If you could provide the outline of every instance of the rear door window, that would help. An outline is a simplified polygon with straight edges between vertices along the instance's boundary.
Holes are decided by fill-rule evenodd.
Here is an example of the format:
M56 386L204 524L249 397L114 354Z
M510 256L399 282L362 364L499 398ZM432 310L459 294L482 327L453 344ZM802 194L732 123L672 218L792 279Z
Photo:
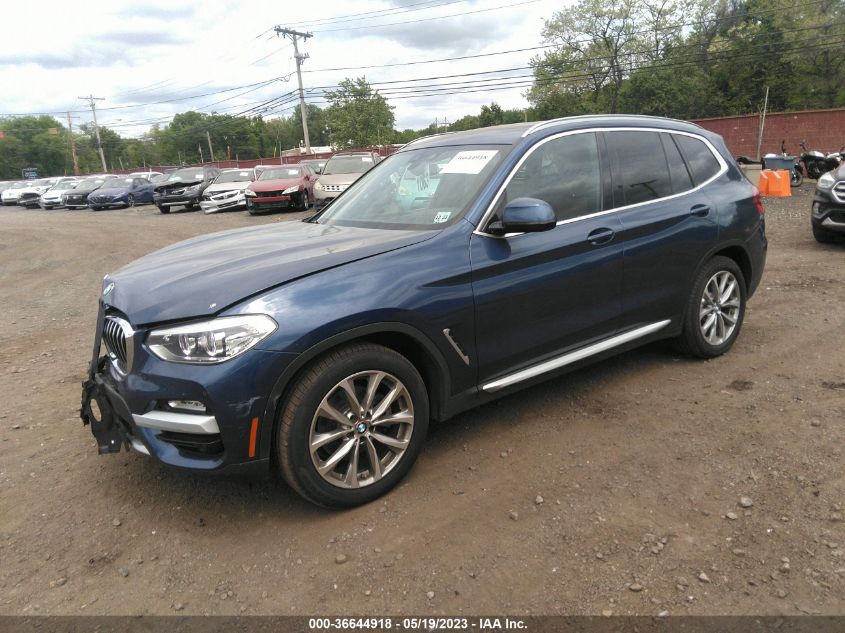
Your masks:
M686 160L691 172L696 185L702 184L717 174L721 170L721 165L707 145L702 140L689 136L677 134L672 134Z
M647 202L672 195L672 183L666 158L658 132L642 131L608 131L606 136L613 174L615 206L625 206Z

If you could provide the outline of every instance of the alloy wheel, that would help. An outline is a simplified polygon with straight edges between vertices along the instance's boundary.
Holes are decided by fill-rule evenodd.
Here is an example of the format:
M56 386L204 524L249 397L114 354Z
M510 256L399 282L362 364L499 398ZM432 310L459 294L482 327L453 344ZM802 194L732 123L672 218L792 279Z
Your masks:
M729 271L723 270L714 274L705 285L700 304L699 321L701 332L704 338L710 345L719 346L725 343L731 336L736 328L740 313L741 301L740 287L737 278Z
M356 373L340 381L324 397L312 419L309 437L309 447L312 463L322 478L333 485L342 488L360 488L376 483L396 467L408 448L414 429L414 405L409 391L398 378L384 371L371 370Z

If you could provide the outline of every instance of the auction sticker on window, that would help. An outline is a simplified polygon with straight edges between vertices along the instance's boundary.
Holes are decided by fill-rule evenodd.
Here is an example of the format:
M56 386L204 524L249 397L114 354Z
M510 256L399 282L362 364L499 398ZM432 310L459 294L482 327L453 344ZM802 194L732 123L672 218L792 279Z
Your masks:
M440 173L478 174L498 153L498 150L470 150L458 152L441 170Z
M438 212L434 219L434 223L443 223L448 221L451 215L451 212Z

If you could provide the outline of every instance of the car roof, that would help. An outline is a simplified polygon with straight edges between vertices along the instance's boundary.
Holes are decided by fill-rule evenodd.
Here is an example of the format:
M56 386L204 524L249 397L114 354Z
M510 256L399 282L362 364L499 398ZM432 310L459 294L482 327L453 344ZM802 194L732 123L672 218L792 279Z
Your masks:
M465 131L443 133L420 138L405 145L400 152L410 147L416 148L456 145L497 145L516 145L524 138L535 135L539 138L552 133L595 127L651 127L704 134L704 130L695 124L668 118L639 115L583 115L530 123L519 123L488 127Z

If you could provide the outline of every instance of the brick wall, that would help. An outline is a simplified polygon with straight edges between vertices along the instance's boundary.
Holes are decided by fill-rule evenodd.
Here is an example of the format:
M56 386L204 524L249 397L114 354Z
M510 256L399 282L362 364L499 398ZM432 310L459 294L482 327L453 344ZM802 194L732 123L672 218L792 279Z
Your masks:
M839 150L845 143L845 108L839 109L778 113L767 113L761 147L761 156L770 153L780 153L781 141L785 139L787 152L793 155L801 154L799 143L804 139L809 150L820 150L826 153ZM755 157L756 153L757 136L760 117L755 114L750 115L696 120L692 121L711 131L718 133L723 137L732 155Z

